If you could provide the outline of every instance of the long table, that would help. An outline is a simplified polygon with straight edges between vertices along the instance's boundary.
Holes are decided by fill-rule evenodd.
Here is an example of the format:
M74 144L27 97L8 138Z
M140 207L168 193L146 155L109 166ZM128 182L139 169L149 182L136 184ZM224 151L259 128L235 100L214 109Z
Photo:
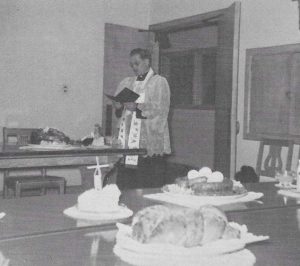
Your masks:
M117 229L114 224L103 225L97 224L89 224L83 225L72 219L64 216L62 210L75 204L77 199L77 193L68 195L48 195L40 197L32 197L17 199L9 199L0 201L0 211L4 211L8 214L0 222L0 249L6 257L10 259L13 265L124 265L128 265L121 261L113 254L114 238ZM257 234L270 235L270 240L265 242L253 244L247 247L256 255L258 266L275 265L300 265L300 255L299 251L300 239L300 202L293 199L285 199L277 193L273 183L259 184L248 184L246 189L264 193L264 197L257 202L253 202L222 206L230 221L234 221L248 226L250 232ZM143 208L157 203L142 197L146 194L158 192L161 189L138 189L134 190L122 191L121 202L125 204L135 212ZM91 254L91 247L96 238L99 245L97 254ZM130 222L129 220L123 222Z
M0 249L5 257L11 260L11 265L33 266L38 265L48 266L57 265L68 265L77 266L87 265L94 266L98 265L105 266L128 266L128 264L121 261L118 257L113 254L114 238L116 231L113 226L106 226L98 230L89 228L80 230L46 234L34 237L30 236L23 238L0 241ZM296 207L285 207L277 209L256 210L248 212L235 212L228 214L230 220L247 225L250 231L256 234L270 235L270 240L264 242L248 245L246 248L253 252L257 260L255 266L300 266L300 251L299 253L300 239L299 227L300 225L300 208ZM92 252L95 241L99 242L96 254Z
M0 150L0 169L22 168L27 167L49 167L53 166L57 167L62 166L69 166L84 165L94 163L95 161L93 157L98 156L103 163L107 163L111 158L115 159L121 157L125 155L142 155L146 154L146 149L127 149L107 147L108 148L95 148L75 147L71 149L57 150L23 150L19 149L5 150Z
M142 155L146 154L146 149L125 149L109 147L101 148L102 147L97 148L75 147L71 149L59 150L24 150L13 147L15 148L2 150L0 152L0 171L4 172L5 177L9 177L8 172L10 170L44 168L58 168L75 167L95 164L95 156L98 156L100 164L110 164L112 168L124 155Z
M78 194L69 194L61 195L54 194L35 197L29 197L10 199L4 199L0 201L0 212L5 212L6 216L0 222L0 240L23 236L44 234L54 232L60 232L68 230L74 230L83 227L98 227L102 225L98 223L85 223L81 221L77 221L67 217L63 214L63 210L76 204L77 200ZM251 191L263 192L265 196L257 201L226 205L220 207L228 213L235 212L246 212L260 210L272 209L298 206L298 202L293 198L286 199L277 193L278 189L271 183L260 184L248 184L247 189ZM160 192L160 189L140 189L124 191L121 196L120 201L131 209L134 213L145 207L159 203L153 201L149 199L144 198L143 195Z

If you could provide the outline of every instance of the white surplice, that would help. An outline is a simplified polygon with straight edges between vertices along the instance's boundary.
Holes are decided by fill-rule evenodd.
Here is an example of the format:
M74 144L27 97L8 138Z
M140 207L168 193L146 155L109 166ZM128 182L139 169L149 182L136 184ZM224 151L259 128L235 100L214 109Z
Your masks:
M139 148L143 148L147 149L147 156L168 154L171 152L169 135L168 120L168 116L170 101L170 89L167 80L163 77L157 74L152 74L149 78L144 80L144 85L141 86L142 81L136 81L136 77L129 77L124 79L119 85L115 95L121 91L126 87L138 93L140 96L137 102L139 102L138 107L142 112L142 115L148 119L135 119L140 121ZM119 139L121 142L123 147L128 147L130 131L132 122L131 117L134 117L134 113L124 110L119 121Z

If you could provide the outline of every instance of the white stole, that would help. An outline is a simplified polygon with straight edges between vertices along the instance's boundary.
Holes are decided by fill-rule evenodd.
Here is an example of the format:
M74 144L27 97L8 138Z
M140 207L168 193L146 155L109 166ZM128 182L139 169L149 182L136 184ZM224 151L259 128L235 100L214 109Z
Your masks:
M128 141L128 148L131 149L138 149L139 147L140 142L141 126L142 120L136 117L136 111L133 112L126 110L121 122L120 127L118 139L119 139L121 143L123 148L125 148L126 144L126 124L127 116L131 114L132 113L132 118L129 132ZM154 74L153 69L152 71L151 67L145 79L141 82L135 81L133 88L133 91L138 93L140 94L139 98L134 102L138 103L144 103L145 99L145 92L140 93L136 90L143 91L145 87L145 86L148 81ZM136 166L138 163L138 155L129 155L131 156L126 156L125 160L125 164L128 165Z

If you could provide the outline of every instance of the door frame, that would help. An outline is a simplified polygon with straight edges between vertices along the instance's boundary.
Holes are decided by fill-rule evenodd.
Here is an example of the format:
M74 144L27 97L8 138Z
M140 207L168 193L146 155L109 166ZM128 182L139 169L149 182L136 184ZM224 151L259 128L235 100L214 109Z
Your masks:
M237 119L238 97L238 74L239 66L240 34L240 18L241 2L234 2L230 7L209 12L192 16L150 25L149 30L155 33L166 33L180 31L189 29L205 27L214 25L218 25L220 19L231 6L234 6L234 15L233 32L235 33L233 37L233 54L232 77L232 89L230 112L229 116L230 124L228 128L226 127L229 131L227 135L230 135L230 146L228 147L230 150L230 165L227 166L228 171L224 170L226 175L228 175L233 179L236 169L237 141ZM226 32L220 32L220 30L218 34L225 34L226 37ZM216 164L216 160L214 159L215 168L217 168ZM214 158L216 158L216 154L214 154ZM218 49L219 51L219 44ZM216 134L216 128L215 131Z
M231 143L230 166L230 176L233 177L236 171L237 146L237 136L239 132L239 128L238 115L238 93L239 71L239 63L240 41L240 36L241 14L241 2L235 2L235 16L234 27L236 28L237 34L234 35L234 42L236 47L233 51L233 58L232 81L232 94L231 117Z

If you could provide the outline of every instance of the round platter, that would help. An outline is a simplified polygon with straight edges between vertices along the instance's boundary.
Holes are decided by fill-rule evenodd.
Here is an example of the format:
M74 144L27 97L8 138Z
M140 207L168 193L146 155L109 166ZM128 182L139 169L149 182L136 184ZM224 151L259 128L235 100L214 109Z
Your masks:
M248 195L248 192L244 192L246 193L234 195L222 196L218 196L214 195L210 196L194 195L182 195L185 196L196 197L198 199L208 200L212 199L219 200L233 200L237 199L242 198ZM168 193L169 195L176 196L181 195L183 194L178 194L170 192L165 192Z
M119 220L128 218L132 216L133 212L125 206L119 206L119 210L118 211L110 212L97 213L89 212L84 212L79 210L76 205L73 206L64 210L63 212L65 215L74 219L80 220L95 221L108 221Z
M256 261L254 254L249 251L250 250L245 249L231 253L227 253L223 255L212 257L204 257L196 256L192 257L188 256L174 256L174 254L167 256L161 256L157 254L146 254L135 252L119 246L120 245L115 245L114 250L113 248L114 253L124 261L132 265L141 266L151 266L155 265L174 266L180 266L184 265L195 266L203 265L212 266L226 265L237 266L241 265L241 261L243 261L243 266L253 266Z
M242 239L220 240L201 246L189 248L167 244L154 243L148 244L140 243L132 238L131 239L130 226L120 224L116 223L119 230L116 237L116 244L113 252L123 260L134 265L144 266L157 265L177 265L207 265L212 266L225 264L230 265L240 265L242 259L243 261L243 265L253 265L255 262L255 258L253 254L244 248L245 248L246 241Z

